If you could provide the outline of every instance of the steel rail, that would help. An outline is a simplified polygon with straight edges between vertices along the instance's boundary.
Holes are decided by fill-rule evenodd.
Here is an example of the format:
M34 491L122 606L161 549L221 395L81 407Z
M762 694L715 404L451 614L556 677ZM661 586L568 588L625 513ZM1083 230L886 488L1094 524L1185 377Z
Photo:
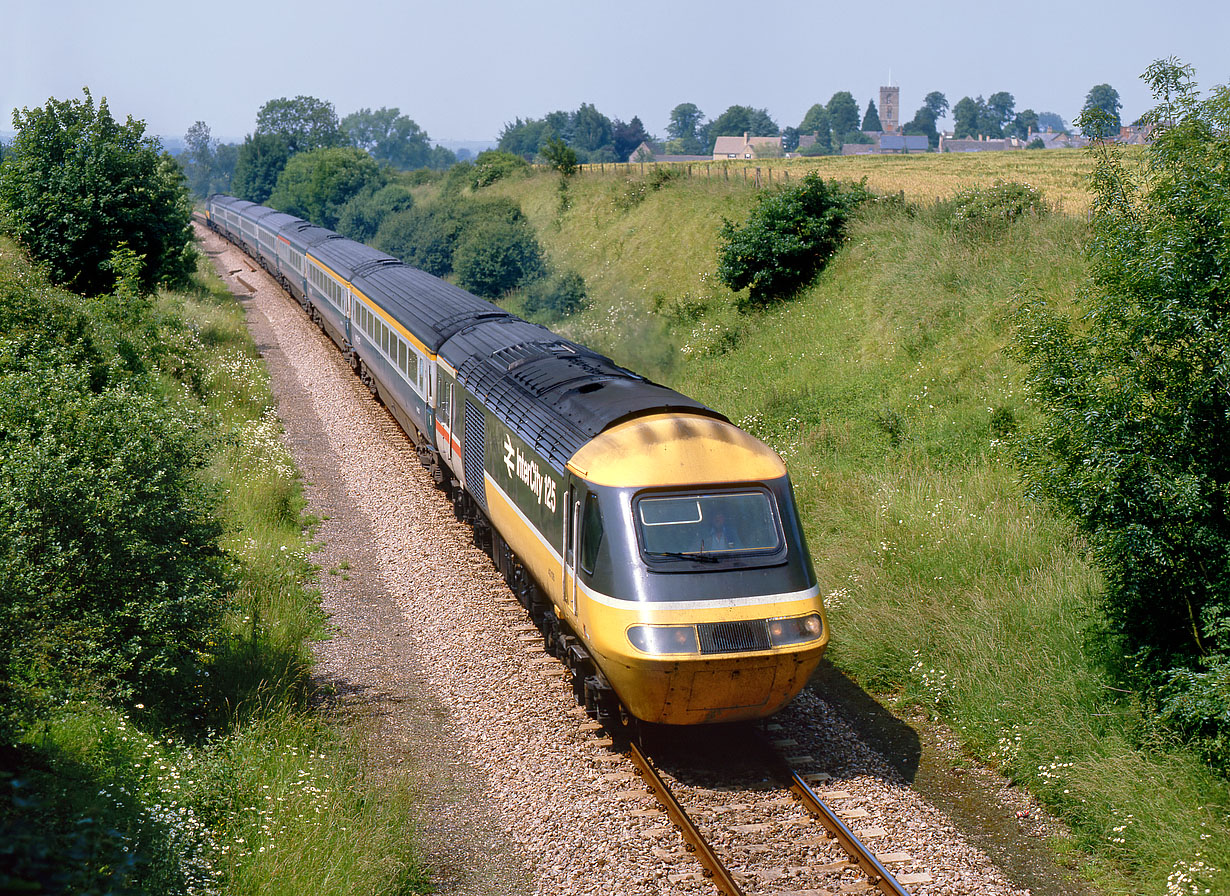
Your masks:
M837 815L815 792L800 775L785 762L764 736L760 735L761 742L779 777L800 800L806 810L820 821L821 825L835 838L859 868L884 896L911 896L908 892Z
M680 831L705 870L706 875L712 878L719 891L727 896L744 896L744 892L701 834L683 808L675 798L664 780L641 751L634 739L627 744L626 754L641 773L642 778Z

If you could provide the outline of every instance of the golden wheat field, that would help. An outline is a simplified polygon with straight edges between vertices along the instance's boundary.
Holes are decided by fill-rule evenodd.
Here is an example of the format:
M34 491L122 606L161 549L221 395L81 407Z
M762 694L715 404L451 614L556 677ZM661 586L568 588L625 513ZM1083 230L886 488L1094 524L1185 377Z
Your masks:
M1086 215L1092 202L1088 187L1093 161L1085 149L1059 149L937 154L837 156L793 159L763 159L748 161L678 164L694 178L726 179L756 184L757 172L761 186L797 178L812 170L829 180L858 181L866 177L867 187L879 193L903 193L908 201L929 202L948 198L963 188L991 185L998 181L1024 182L1042 191L1045 199L1061 212L1073 215ZM652 165L606 165L582 166L585 173L629 173Z

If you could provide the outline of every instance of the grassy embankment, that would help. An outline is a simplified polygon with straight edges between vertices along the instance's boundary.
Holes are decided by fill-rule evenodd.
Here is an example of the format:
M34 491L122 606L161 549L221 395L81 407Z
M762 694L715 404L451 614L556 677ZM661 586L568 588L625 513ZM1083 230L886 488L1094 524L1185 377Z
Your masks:
M1031 419L1018 365L1003 351L1013 336L1012 314L1024 297L1038 295L1070 308L1085 272L1087 160L1075 151L964 156L824 160L812 165L828 177L859 179L888 194L903 192L909 208L887 203L860 216L846 246L812 288L776 310L741 315L712 274L721 219L744 220L755 193L739 179L675 179L655 190L638 174L583 174L572 180L562 212L556 176L546 173L489 187L519 200L554 262L583 273L593 305L557 328L720 409L780 450L791 467L833 627L832 661L864 686L893 704L922 706L953 726L972 753L1028 788L1072 826L1075 841L1055 844L1109 893L1189 893L1190 880L1230 893L1230 788L1182 749L1166 743L1099 664L1095 636L1100 580L1068 526L1025 499L1012 464L1011 435ZM1014 225L999 237L974 240L941 225L933 204L961 187L992 184L997 179L1030 182L1063 212Z
M0 806L4 887L38 880L55 891L137 893L407 893L427 891L426 876L409 831L414 796L406 781L373 780L366 766L361 738L312 710L310 642L325 635L297 473L281 441L266 373L247 331L241 306L203 264L199 289L188 295L161 294L127 345L148 353L153 389L172 413L191 420L213 452L206 472L221 497L218 511L226 527L222 547L232 555L234 590L221 643L215 644L187 719L177 706L157 705L157 696L114 702L85 691L49 705L17 727L18 741L2 750ZM0 289L55 295L9 241L0 239ZM107 303L57 294L96 317L95 343L107 341Z

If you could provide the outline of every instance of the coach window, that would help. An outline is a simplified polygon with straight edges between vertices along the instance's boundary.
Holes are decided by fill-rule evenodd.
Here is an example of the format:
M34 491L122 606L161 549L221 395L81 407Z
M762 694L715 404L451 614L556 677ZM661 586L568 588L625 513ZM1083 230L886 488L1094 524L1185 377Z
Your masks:
M589 493L586 498L584 509L582 526L580 564L583 571L590 575L594 573L598 554L601 546L604 533L602 517L596 495Z

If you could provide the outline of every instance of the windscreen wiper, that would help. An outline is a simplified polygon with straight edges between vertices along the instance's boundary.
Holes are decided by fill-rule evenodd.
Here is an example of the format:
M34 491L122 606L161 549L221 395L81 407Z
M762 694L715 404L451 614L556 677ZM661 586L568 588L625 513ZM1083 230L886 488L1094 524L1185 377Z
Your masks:
M717 563L721 562L720 558L705 553L695 552L656 551L646 552L653 556L689 560L706 563Z

